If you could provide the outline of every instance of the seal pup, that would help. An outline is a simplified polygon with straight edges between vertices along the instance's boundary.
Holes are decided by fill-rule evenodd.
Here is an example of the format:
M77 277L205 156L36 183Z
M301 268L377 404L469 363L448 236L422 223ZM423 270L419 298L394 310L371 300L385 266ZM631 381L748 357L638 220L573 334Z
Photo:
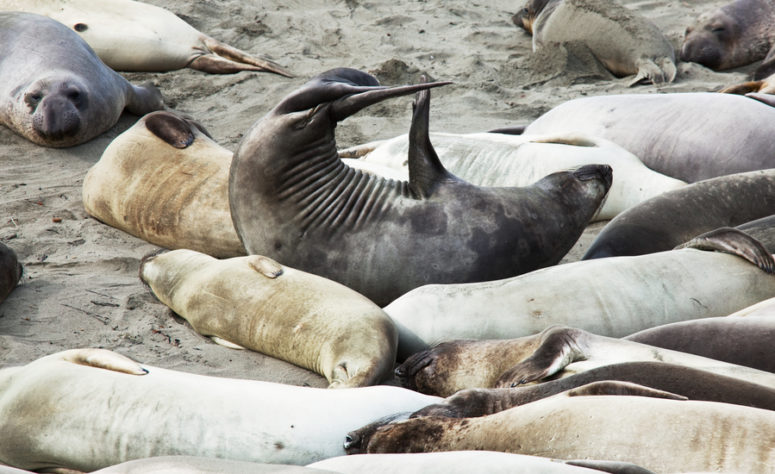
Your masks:
M269 256L294 267L338 281L382 305L413 288L428 283L483 281L515 275L558 262L577 240L603 200L611 184L611 168L606 165L590 165L571 171L552 174L532 186L521 188L481 188L462 181L443 168L428 138L430 95L427 89L446 83L423 83L411 86L382 87L373 76L357 70L343 68L327 71L284 99L247 132L233 158L230 175L229 198L234 226L248 253ZM418 91L410 130L409 183L387 180L347 167L337 155L334 133L336 123L373 103Z
M559 395L483 417L456 419L436 417L421 417L390 423L366 434L350 451L368 453L397 453L451 451L471 449L500 451L554 457L562 459L587 458L626 461L656 472L685 472L698 471L764 473L770 472L775 459L775 412L743 406L703 401L684 401L638 396L563 396Z
M0 241L0 303L5 300L17 285L22 275L23 271L22 265L19 262L16 253Z
M125 108L131 113L141 115L164 107L159 90L152 86L134 86L105 65L79 36L57 21L39 15L14 12L0 12L0 43L3 47L0 57L0 123L36 144L53 147L73 146L90 140L113 126Z
M723 176L694 183L682 188L666 192L643 202L618 215L606 225L595 238L582 259L590 259L614 256L631 256L669 250L701 234L723 226L734 226L775 214L775 170L771 169Z
M683 187L687 183L650 170L637 157L610 141L581 134L525 136L496 133L471 133L467 134L431 133L430 139L443 165L457 176L479 186L527 186L549 174L589 164L606 164L612 167L613 180L605 201L592 220L609 220L625 210L649 198L666 191ZM364 144L339 151L340 157L358 157L358 160L347 160L347 165L356 166L364 162L370 165L383 165L402 172L401 179L408 180L408 135L402 135L392 139Z
M248 380L205 376L142 365L116 353L102 349L75 349L52 354L25 365L0 369L0 463L30 470L65 468L88 472L134 459L170 455L204 456L251 462L305 464L344 454L342 439L347 432L391 414L416 410L440 399L397 387L381 386L331 390Z
M542 269L512 278L488 282L452 285L427 285L408 292L384 308L399 330L399 361L436 343L458 339L503 339L533 335L554 324L571 325L603 336L620 337L651 327L671 322L726 315L775 295L775 276L771 275L775 263L769 253L755 239L739 232L725 232L709 239L718 241L719 252L688 248L632 257L620 257L580 261ZM709 248L708 241L689 244Z
M570 43L579 43L587 47L595 58L617 77L635 75L628 85L633 86L644 80L658 85L667 82L673 82L676 76L675 53L671 45L656 25L633 11L611 0L528 0L525 7L512 18L515 24L532 34L533 51Z
M185 248L203 252L216 257L230 257L244 255L245 251L233 226L228 205L228 175L233 153L214 142L198 124L167 111L160 111L146 115L130 128L113 140L103 153L100 159L89 171L84 179L82 195L86 212L100 221L154 244L170 249Z
M363 296L344 286L321 277L283 266L269 258L256 255L220 260L198 252L183 249L148 257L141 263L140 276L160 301L188 321L198 333L278 358L319 373L329 381L331 388L367 386L381 382L390 376L396 357L397 332L391 320L379 307Z
M591 134L613 141L640 158L646 166L660 173L689 182L693 182L724 175L775 167L775 143L771 138L775 133L775 108L755 100L732 94L700 92L691 93L610 95L580 98L565 102L545 113L527 126L524 133L528 134L565 133L574 132ZM735 133L719 134L717 130L735 130Z
M775 6L770 0L735 0L730 3L701 15L693 25L687 27L680 54L681 60L698 63L715 70L725 70L749 64L764 59L754 75L758 80L775 72L775 28L772 23L775 19Z
M77 33L89 44L104 63L114 70L125 71L163 72L188 67L209 73L224 74L246 71L265 71L293 78L291 73L274 62L257 58L200 32L170 11L157 6L130 0L101 0L97 2L85 0L4 0L0 4L0 10L11 11L21 11L43 15L62 23Z

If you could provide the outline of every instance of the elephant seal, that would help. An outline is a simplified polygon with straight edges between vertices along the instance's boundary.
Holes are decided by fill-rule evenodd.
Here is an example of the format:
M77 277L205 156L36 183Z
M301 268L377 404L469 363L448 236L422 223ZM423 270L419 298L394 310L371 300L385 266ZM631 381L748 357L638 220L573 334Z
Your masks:
M775 143L771 138L775 133L775 108L739 95L701 92L692 93L608 95L581 98L568 101L552 109L527 126L524 133L528 134L567 133L574 132L591 134L613 141L640 158L646 166L660 173L689 182L693 182L724 175L775 167ZM736 132L722 135L716 131L728 129Z
M343 68L327 71L284 99L248 131L235 154L230 172L229 199L234 226L248 253L269 256L294 267L338 281L382 305L422 284L482 281L507 277L557 263L576 241L601 204L611 184L611 168L606 165L590 165L571 171L552 174L532 186L521 188L481 188L462 181L443 168L428 138L430 98L428 89L445 83L423 83L412 86L382 87L373 76L357 70ZM337 155L334 133L336 123L370 104L418 91L410 132L409 182L387 180L347 167Z
M295 364L323 375L334 388L374 385L390 377L396 356L397 334L394 324L380 308L363 296L339 284L321 277L283 266L269 258L256 255L220 260L198 252L182 249L143 259L140 269L140 278L148 284L158 299L185 319L201 334L254 350Z
M575 262L547 268L504 280L457 285L426 285L405 294L384 308L399 330L399 360L439 342L461 339L513 338L535 334L554 324L572 325L603 336L620 337L651 327L677 321L726 315L775 295L775 276L771 275L775 261L761 244L739 231L727 231L709 239L718 241L719 253L688 248L632 257L619 257ZM708 248L708 242L696 244Z
M570 43L579 43L589 49L592 55L617 77L635 75L629 86L645 81L657 84L674 81L677 72L674 50L657 26L645 18L612 0L528 0L522 11L513 17L513 22L533 36L533 51Z
M603 228L589 247L582 259L590 259L607 257L640 255L668 250L701 234L723 226L735 226L770 215L775 213L775 170L770 169L723 176L698 182L654 197L618 215Z
M110 143L99 160L89 171L84 180L82 193L85 210L92 216L105 223L156 245L168 248L187 248L218 257L230 257L244 255L245 251L233 226L228 205L228 176L232 153L211 140L197 124L166 111L149 113Z
M65 468L88 472L127 461L155 456L179 455L213 457L243 461L285 464L305 464L345 454L341 440L347 432L391 414L415 410L441 399L396 387L382 386L330 390L257 381L204 376L142 365L116 353L102 349L76 349L49 355L26 365L0 369L0 463L30 470Z
M473 133L467 134L431 133L430 138L443 165L457 176L479 186L527 186L549 174L589 164L606 164L612 167L613 181L604 203L592 220L609 220L625 210L643 201L666 191L684 187L686 183L650 170L638 158L612 142L595 137L578 134L529 136L523 135L518 136L499 133ZM401 179L408 180L408 135L402 135L392 139L369 143L339 151L340 157L358 157L358 160L347 160L348 165L357 166L364 161L367 165L383 165L402 172Z
M726 472L768 473L775 462L775 412L743 406L703 401L682 401L648 397L602 395L598 396L555 396L483 417L456 419L436 417L415 418L387 424L360 438L358 446L349 451L369 453L395 453L453 451L470 449L489 450L555 457L560 459L587 458L626 461L657 472L719 471Z
M61 23L39 15L14 12L0 12L0 43L3 47L0 57L0 123L36 144L53 147L73 146L90 140L113 126L125 108L131 113L141 115L163 108L162 96L154 86L134 86L105 65L85 42Z
M194 456L158 456L149 458L133 460L95 471L91 474L244 474L317 474L334 473L332 471L285 464L276 464L256 463L223 459Z
M770 0L735 0L719 8L702 14L692 26L687 27L680 54L681 60L698 63L715 70L725 70L749 64L764 59L754 75L757 80L775 72L775 28L772 23L775 19L775 7Z
M18 261L16 253L4 244L0 242L0 303L5 300L12 291L17 285L22 275L23 271L22 265Z
M707 371L716 374L756 383L775 389L775 374L674 350L664 349L631 341L605 337L575 328L552 326L535 335L512 339L475 341L465 340L447 342L430 349L416 353L396 369L396 374L404 387L439 396L449 396L460 390L470 388L497 388L517 386L526 383L538 381L554 376L565 377L614 363L659 361Z
M274 62L254 57L200 32L170 11L154 5L130 0L101 0L97 3L87 0L4 0L0 5L0 10L11 11L22 11L47 16L65 25L81 36L110 68L121 71L163 72L188 67L210 73L225 74L243 71L266 71L292 78L291 73Z

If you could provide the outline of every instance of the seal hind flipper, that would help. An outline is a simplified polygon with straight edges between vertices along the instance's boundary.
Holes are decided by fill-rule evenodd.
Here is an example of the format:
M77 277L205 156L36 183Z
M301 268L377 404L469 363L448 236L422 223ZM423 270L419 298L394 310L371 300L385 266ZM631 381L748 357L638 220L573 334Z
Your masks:
M87 348L64 351L57 354L60 359L71 363L114 371L134 375L144 375L149 372L132 359L122 355L105 349Z
M166 111L160 111L149 114L145 119L145 125L148 130L165 142L174 147L180 149L184 149L191 145L195 138L190 123L174 114Z
M248 265L259 273L273 280L283 274L283 270L282 265L269 257L257 255L252 255L248 257Z
M189 63L188 67L205 72L219 74L229 74L244 71L269 72L287 77L294 78L293 74L273 61L256 58L238 49L205 35L202 39L206 52L195 58Z
M727 227L723 227L718 229L702 234L687 242L676 247L675 249L692 248L703 250L718 251L738 256L752 263L764 271L769 274L775 273L775 260L766 248L760 242L744 232L734 228Z
M655 474L653 471L634 464L622 461L594 460L581 459L579 460L569 460L563 461L564 464L596 470L612 474Z
M637 63L638 71L635 77L628 83L628 87L632 87L643 81L650 82L657 86L666 83L673 82L677 73L677 69L674 63L667 58L663 58L660 66L653 59L643 59Z
M687 397L674 393L656 389L642 385L624 381L606 380L589 383L569 390L564 392L567 397L582 396L611 395L624 395L671 399L676 400L687 400Z

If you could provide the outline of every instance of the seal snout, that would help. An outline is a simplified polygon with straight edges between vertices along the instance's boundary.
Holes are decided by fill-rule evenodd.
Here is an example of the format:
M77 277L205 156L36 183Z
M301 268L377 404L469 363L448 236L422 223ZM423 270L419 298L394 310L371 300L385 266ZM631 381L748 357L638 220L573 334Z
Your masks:
M33 110L32 124L35 131L44 138L51 140L61 140L65 138L74 136L80 132L82 123L80 110L86 102L86 95L76 87L65 87L53 94L43 95L38 92L30 93L25 96L25 101Z
M597 179L605 183L606 187L610 188L613 178L612 168L608 165L585 165L572 172L576 178L582 181Z
M351 432L346 435L345 440L343 446L347 454L361 454L361 439L359 435L355 432Z

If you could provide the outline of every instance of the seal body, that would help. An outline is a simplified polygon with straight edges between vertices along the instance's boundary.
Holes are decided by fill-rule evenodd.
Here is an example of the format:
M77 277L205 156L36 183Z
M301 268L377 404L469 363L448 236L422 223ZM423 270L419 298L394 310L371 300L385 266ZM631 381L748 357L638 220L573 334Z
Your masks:
M595 137L579 134L530 136L495 133L452 134L447 133L431 133L430 138L441 161L446 168L457 176L479 186L527 186L552 173L589 164L606 164L612 167L613 181L606 198L593 220L608 220L634 205L666 191L683 187L686 183L650 170L638 158L612 142ZM360 160L347 160L348 165L355 166L362 161L369 164L383 165L403 172L402 179L408 180L408 135L402 135L389 140L370 143L340 151L340 156L359 156Z
M15 252L4 244L0 242L0 303L5 300L17 285L21 277L23 270Z
M361 295L339 284L321 277L283 266L268 258L255 255L222 260L189 250L178 250L144 259L139 274L160 300L188 321L197 332L275 357L314 371L327 378L332 387L344 387L373 385L389 377L394 363L397 340L396 330L390 318L376 305Z
M592 165L573 171L553 174L527 188L481 188L462 181L444 170L428 138L429 93L419 93L412 123L409 160L410 182L398 182L370 175L344 165L337 154L334 133L335 122L378 100L433 87L434 83L391 88L380 87L373 76L350 69L336 69L314 79L304 87L288 96L245 135L234 157L230 174L230 206L235 227L248 253L266 255L300 269L343 283L382 305L413 288L431 282L443 283L488 280L517 274L558 262L574 243L601 204L611 183L610 166Z
M666 94L609 95L575 99L561 104L538 118L525 129L525 134L561 133L578 132L599 136L615 142L640 158L646 166L660 173L689 182L693 182L723 175L771 168L775 167L775 144L771 139L775 131L775 109L758 101L731 94L703 93L674 93ZM735 133L719 135L718 130L735 130Z
M737 226L775 213L775 170L764 170L723 176L694 183L681 189L672 190L643 202L617 216L603 228L590 246L583 258L588 259L615 256L639 255L669 250L705 232L724 226Z
M267 71L291 77L289 72L271 61L254 57L201 33L170 11L154 5L130 0L101 0L97 2L86 0L4 0L0 5L0 10L29 12L50 17L78 33L110 68L122 71L168 71L189 67L212 73L232 73L242 71Z
M672 47L656 25L632 11L611 0L528 0L524 10L514 18L515 22L533 35L533 51L571 43L579 43L585 46L609 71L618 76L636 75L630 86L645 80L657 84L674 81L676 75L675 54Z
M147 115L111 142L100 159L89 171L84 180L82 195L85 209L89 214L103 222L156 245L168 248L187 248L218 257L231 257L246 254L234 229L228 205L228 176L232 153L214 142L192 123L165 111Z
M40 15L2 12L0 16L0 43L4 44L0 58L0 123L37 144L55 147L64 147L84 143L115 125L125 106L130 113L141 115L163 107L160 93L152 86L134 86L105 65L79 36L60 23Z
M150 473L163 474L212 474L216 473L223 474L322 474L332 472L285 464L274 464L243 462L224 459L209 458L194 456L159 456L150 458L129 461L102 469L93 472L97 474L146 474Z
M620 337L651 327L672 322L716 316L723 316L775 295L775 278L739 257L722 253L683 249L633 257L617 257L576 262L543 269L509 279L460 285L427 285L407 293L384 308L399 328L399 359L426 348L431 344L458 339L484 339L520 337L535 334L554 324L572 325L600 335Z
M716 70L724 70L746 65L767 58L754 75L758 79L774 73L775 56L772 49L775 44L775 5L769 0L736 0L719 8L700 15L695 23L687 28L681 48L681 61L696 62Z
M254 462L304 464L344 454L342 440L348 431L393 413L416 410L440 399L396 387L381 386L336 390L319 389L248 380L209 377L145 366L112 352L99 349L77 349L47 356L24 366L2 369L0 375L0 462L28 470L62 467L88 472L134 459L173 455L201 456Z
M433 417L415 418L386 425L378 429L364 444L364 453L404 452L427 452L475 449L490 450L547 456L563 459L585 458L627 461L656 472L731 471L767 473L775 461L775 412L730 404L700 401L682 401L643 397L619 396L577 396L573 397L553 397L479 418L454 419ZM698 442L712 433L713 443Z

